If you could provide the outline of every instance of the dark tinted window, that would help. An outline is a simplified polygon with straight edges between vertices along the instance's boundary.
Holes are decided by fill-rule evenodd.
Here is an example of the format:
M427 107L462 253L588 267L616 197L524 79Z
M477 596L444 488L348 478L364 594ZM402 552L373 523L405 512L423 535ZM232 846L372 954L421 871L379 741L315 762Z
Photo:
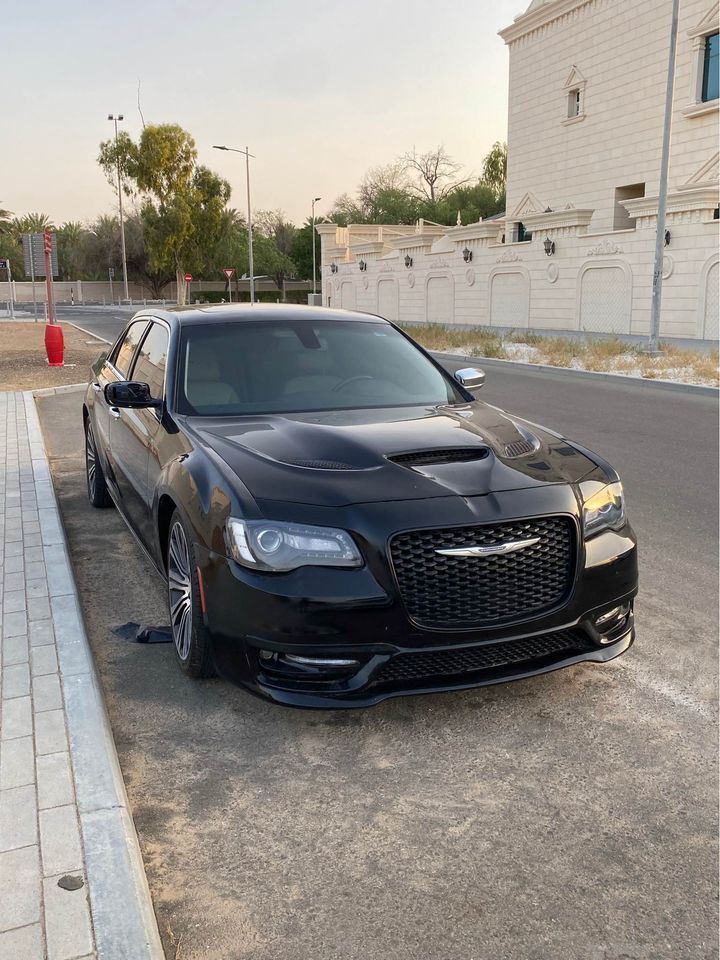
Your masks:
M112 361L114 365L124 378L127 379L130 367L135 350L147 326L148 320L143 320L132 323L123 339L116 348L113 354Z
M719 32L706 37L705 43L705 51L702 96L702 100L706 102L717 99L720 95L720 59Z
M169 339L168 330L162 324L153 323L147 335L143 341L133 367L132 380L148 383L150 387L151 397L162 400Z
M343 320L306 321L282 320L189 326L184 329L181 350L179 411L204 415L222 415L445 404L463 399L449 378L437 369L414 345L387 323Z

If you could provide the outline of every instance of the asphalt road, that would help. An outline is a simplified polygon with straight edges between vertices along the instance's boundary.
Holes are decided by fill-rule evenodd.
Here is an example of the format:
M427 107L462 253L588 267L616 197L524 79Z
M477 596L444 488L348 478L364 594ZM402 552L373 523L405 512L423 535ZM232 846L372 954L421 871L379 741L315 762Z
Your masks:
M715 399L491 368L482 399L548 425L605 455L620 470L641 547L641 594L637 606L638 642L624 658L603 667L587 665L503 687L389 702L363 712L296 712L270 706L219 680L191 682L179 674L169 645L139 646L112 632L129 621L166 623L165 591L114 511L93 511L85 499L78 392L41 399L40 413L81 596L168 956L192 960L451 960L704 960L717 957L717 782L715 724L717 644L717 404ZM82 325L111 338L111 317Z

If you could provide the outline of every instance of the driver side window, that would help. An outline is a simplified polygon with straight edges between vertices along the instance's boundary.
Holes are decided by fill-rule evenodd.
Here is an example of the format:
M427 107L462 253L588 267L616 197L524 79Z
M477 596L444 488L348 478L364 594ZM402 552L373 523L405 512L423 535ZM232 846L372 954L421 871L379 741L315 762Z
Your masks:
M167 330L162 324L154 322L143 341L134 364L131 380L148 383L152 399L162 400L164 396L164 383L169 341L169 335Z

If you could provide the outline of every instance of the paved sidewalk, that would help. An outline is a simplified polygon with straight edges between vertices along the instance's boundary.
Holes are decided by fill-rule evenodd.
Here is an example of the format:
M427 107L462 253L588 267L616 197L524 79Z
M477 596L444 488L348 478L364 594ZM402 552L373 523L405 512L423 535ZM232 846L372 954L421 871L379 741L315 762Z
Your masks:
M95 957L105 960L141 960L163 956L136 838L84 628L32 393L0 393L0 643L2 670L0 705L0 960L72 960Z

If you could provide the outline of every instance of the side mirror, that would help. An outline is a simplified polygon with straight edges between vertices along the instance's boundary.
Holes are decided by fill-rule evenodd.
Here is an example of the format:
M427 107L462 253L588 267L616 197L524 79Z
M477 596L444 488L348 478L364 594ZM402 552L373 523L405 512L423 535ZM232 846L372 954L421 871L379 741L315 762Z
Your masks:
M467 390L472 391L481 388L485 382L485 374L483 370L475 368L464 368L456 371L454 375L457 382L463 386Z
M157 408L163 404L160 400L152 398L149 385L146 383L134 381L120 381L107 384L104 389L105 399L110 406L122 408Z

